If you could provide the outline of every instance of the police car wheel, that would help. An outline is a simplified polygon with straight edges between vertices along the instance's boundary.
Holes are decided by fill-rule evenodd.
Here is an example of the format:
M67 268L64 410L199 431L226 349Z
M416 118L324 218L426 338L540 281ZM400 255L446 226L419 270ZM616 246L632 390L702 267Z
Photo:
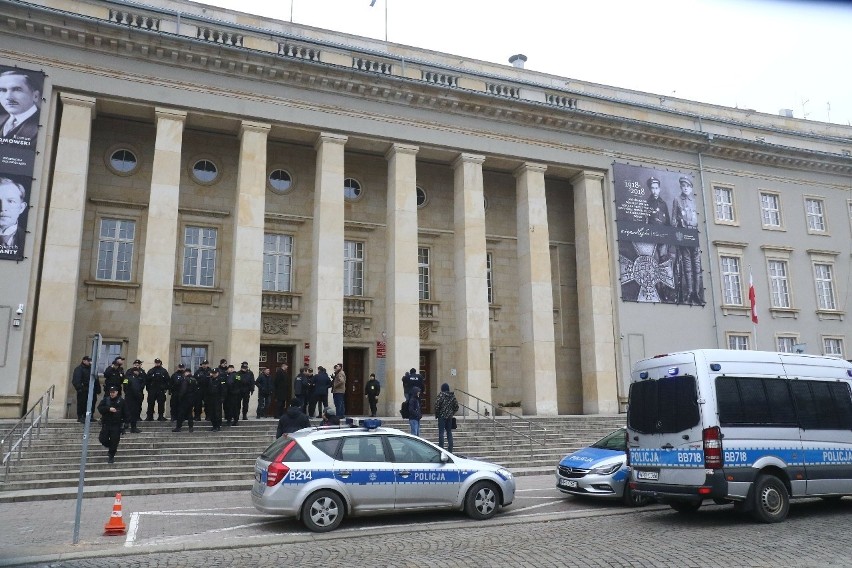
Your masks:
M301 514L301 518L305 526L310 530L314 532L327 532L333 530L339 526L343 519L344 515L344 505L342 500L339 495L331 491L325 490L315 492L303 503Z
M483 520L488 519L495 515L497 511L499 503L498 491L494 484L486 481L480 481L473 485L467 493L465 501L465 511L467 515L476 520Z
M762 475L756 480L754 490L754 507L751 514L759 521L766 523L774 523L783 521L786 517L789 511L789 496L786 487L782 481L775 476L767 475Z

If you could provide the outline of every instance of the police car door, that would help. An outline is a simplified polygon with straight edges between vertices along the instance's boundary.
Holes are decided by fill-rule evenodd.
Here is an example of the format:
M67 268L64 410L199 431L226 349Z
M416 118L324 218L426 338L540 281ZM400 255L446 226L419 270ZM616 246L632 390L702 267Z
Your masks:
M335 463L335 479L342 484L350 497L353 513L382 510L394 510L395 478L393 465L386 458L381 436L377 435L358 435L344 438Z
M441 463L441 450L419 439L401 436L387 436L394 466L396 495L395 509L452 507L456 503L460 489L460 473L458 467L453 462Z

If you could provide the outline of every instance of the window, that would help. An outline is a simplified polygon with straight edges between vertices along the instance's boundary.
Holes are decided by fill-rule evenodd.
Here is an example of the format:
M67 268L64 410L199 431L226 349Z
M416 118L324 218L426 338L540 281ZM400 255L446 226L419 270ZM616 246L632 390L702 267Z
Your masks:
M817 293L818 307L821 310L836 310L836 306L833 288L833 279L832 266L827 264L814 263L814 270Z
M428 197L424 189L418 186L416 188L416 198L417 208L424 208L428 201Z
M486 271L487 293L487 297L489 305L494 303L493 279L493 260L492 253L486 253Z
M388 440L393 456L393 461L397 463L440 463L441 451L428 444L414 439L398 436L388 436Z
M823 233L827 230L824 212L824 204L821 199L805 198L805 204L806 214L808 233Z
M109 366L110 366L115 358L121 355L124 342L102 341L98 356L97 366L100 373Z
M716 391L720 425L731 425L758 424L766 426L797 426L797 419L792 397L786 380L752 377L747 378L722 376L716 378Z
M195 162L191 171L192 176L197 183L204 185L208 185L213 183L218 179L219 173L218 168L214 162L208 159L200 159Z
M131 274L135 229L135 221L116 219L101 219L98 250L97 279L124 282L130 282Z
M431 300L430 287L430 249L423 247L418 247L418 264L419 286L419 300Z
M776 341L777 351L783 353L795 353L796 351L797 337L793 336L777 336Z
M348 241L344 241L344 296L359 296L363 295L364 262L364 246L363 242Z
M823 337L823 355L843 358L843 341L841 338L833 337Z
M749 335L743 334L728 334L728 349L735 350L749 350Z
M724 186L714 186L715 212L715 217L717 222L728 223L732 224L736 222L735 215L733 197L733 188Z
M134 173L138 166L138 160L134 152L124 147L111 150L107 163L108 167L115 173L119 175L128 175Z
M185 227L183 285L194 286L213 287L214 283L214 277L216 257L217 235L217 229L200 227Z
M762 224L764 228L781 228L782 222L780 203L780 195L775 193L765 192L760 193L761 214Z
M346 201L357 201L362 197L363 191L360 182L352 178L346 178L344 181L344 197Z
M813 380L790 381L790 388L793 394L798 415L800 427L804 429L837 429L848 430L852 429L852 399L849 386L846 382L837 382L833 383Z
M293 248L293 237L288 235L272 234L265 234L264 239L263 272L263 291L286 292L291 291L292 262Z
M271 191L277 194L285 194L290 192L293 186L293 179L288 171L281 169L275 169L268 175L268 185Z
M352 462L386 462L381 436L358 436L356 437L348 437L344 439L340 448L340 460Z
M720 258L723 290L723 303L729 305L743 305L743 300L740 270L740 258L732 256L721 256Z
M629 394L631 403L628 407L627 423L632 428L642 433L675 433L693 428L700 424L700 415L695 377L688 375L681 375L645 380L631 384Z
M768 260L768 267L769 279L771 294L771 305L775 308L791 308L787 267L787 262L782 260Z
M201 362L208 359L208 347L205 345L180 345L180 362L184 364L186 368L194 372L200 367Z

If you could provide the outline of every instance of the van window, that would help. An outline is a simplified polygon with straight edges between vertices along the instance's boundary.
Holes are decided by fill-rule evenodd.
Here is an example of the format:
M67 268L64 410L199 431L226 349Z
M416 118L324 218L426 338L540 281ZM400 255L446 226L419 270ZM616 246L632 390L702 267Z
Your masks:
M630 388L628 414L628 426L641 433L675 433L690 429L698 425L700 421L695 377L688 375L645 380L633 383Z
M847 383L831 383L823 381L803 380L791 381L791 388L794 398L801 428L806 429L837 429L848 430L852 429L852 403L850 399L850 390Z
M786 379L720 376L716 380L717 405L720 425L755 425L788 427L797 425L796 413Z

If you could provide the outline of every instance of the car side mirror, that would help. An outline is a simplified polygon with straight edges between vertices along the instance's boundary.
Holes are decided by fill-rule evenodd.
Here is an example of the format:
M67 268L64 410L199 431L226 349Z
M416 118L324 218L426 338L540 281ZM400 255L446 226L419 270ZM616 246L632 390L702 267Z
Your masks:
M450 455L445 452L441 452L440 459L441 462L445 464L450 462Z

